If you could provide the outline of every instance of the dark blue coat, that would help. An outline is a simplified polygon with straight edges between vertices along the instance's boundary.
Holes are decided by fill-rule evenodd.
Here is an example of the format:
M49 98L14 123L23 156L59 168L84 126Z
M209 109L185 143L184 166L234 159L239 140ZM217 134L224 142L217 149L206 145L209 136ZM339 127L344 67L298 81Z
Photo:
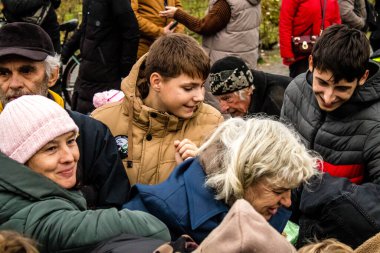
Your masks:
M88 116L77 112L68 110L70 116L78 127L80 133L77 139L77 142L80 153L77 175L78 189L80 189L86 199L88 208L93 209L116 207L119 209L122 205L127 200L130 188L129 180L121 160L115 140L108 127L99 121Z
M197 159L192 158L187 160L175 168L167 180L157 185L148 185L136 184L132 189L131 196L133 198L122 207L134 210L139 210L147 212L155 216L167 225L171 233L173 240L183 234L188 234L198 243L204 240L209 233L221 223L230 208L223 201L215 200L215 194L213 190L204 186L206 174ZM276 221L276 225L281 226L281 232L290 214L283 215L280 211Z
M221 201L215 200L213 191L209 188L204 187L205 178L205 174L197 159L188 159L176 168L172 173L167 180L160 184L151 186L147 185L137 184L133 187L132 194L133 198L123 207L133 210L140 210L148 212L157 217L167 225L172 235L172 240L183 234L188 234L198 243L202 241L213 229L219 225L230 208Z

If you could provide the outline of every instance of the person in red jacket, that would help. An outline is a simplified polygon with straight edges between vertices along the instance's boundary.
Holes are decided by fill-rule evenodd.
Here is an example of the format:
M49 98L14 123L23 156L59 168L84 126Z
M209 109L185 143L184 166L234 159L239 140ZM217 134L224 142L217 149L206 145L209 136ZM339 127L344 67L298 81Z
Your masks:
M289 76L294 78L299 74L305 72L308 68L308 55L299 55L295 54L292 48L292 36L309 35L319 35L321 30L323 8L326 3L325 10L324 29L333 24L340 24L341 22L338 1L336 0L308 0L304 1L298 0L282 0L280 11L279 24L280 53L284 64L289 66Z

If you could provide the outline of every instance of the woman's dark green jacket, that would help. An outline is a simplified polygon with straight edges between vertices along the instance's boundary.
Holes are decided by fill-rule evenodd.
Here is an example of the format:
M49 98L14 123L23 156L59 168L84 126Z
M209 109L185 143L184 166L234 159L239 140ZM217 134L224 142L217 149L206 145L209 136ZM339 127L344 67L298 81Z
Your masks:
M41 252L86 252L95 246L100 242L125 233L161 239L166 241L170 240L169 232L164 224L154 217L144 212L124 210L119 211L115 208L98 210L86 210L86 202L80 193L66 190L47 178L12 160L0 153L0 230L13 230L26 235L38 241Z

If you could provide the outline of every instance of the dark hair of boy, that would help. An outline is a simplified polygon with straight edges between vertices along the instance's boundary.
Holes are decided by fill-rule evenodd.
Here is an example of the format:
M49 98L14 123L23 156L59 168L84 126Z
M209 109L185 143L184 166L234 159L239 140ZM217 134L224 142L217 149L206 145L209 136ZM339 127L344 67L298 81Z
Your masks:
M364 74L367 68L370 55L370 45L369 41L363 32L345 25L333 25L326 29L323 34L314 46L312 54L313 64L313 68L322 71L331 71L333 75L332 77L335 83L337 83L341 80L345 80L351 82L356 79L360 79Z

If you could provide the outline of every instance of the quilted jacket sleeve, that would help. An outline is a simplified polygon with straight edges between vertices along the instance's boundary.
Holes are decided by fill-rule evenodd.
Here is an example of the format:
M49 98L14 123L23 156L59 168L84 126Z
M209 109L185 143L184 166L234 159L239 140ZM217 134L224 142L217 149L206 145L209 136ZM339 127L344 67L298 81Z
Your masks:
M165 19L159 16L159 11L164 9L164 0L157 1L145 0L131 0L131 5L137 19L140 31L141 37L147 37L151 39L155 39L164 34L164 27L169 24L172 19ZM179 0L167 0L167 6L174 6L182 10L182 6ZM178 25L175 30L175 32L183 32L184 30L183 25Z
M139 13L139 0L132 0L131 3L132 8L136 16L141 34L144 34L144 36L148 36L152 38L156 38L164 34L164 32L163 27L161 27L152 22L146 17L145 17Z
M366 168L368 179L366 179L366 181L375 182L373 183L380 184L380 144L379 146L380 140L380 127L378 124L371 132L368 136L364 147L363 153L366 164Z
M164 224L156 218L149 214L138 211L132 211L125 209L118 212L115 208L91 211L92 210L80 211L74 208L67 202L61 199L50 200L37 202L14 215L13 220L21 222L24 222L25 234L29 235L36 239L42 246L43 252L83 252L87 249L94 246L98 243L124 233L146 237L150 237L167 241L170 240L169 232Z
M291 120L292 118L290 114L292 112L296 113L296 110L294 110L294 103L292 100L292 94L297 94L298 92L296 85L294 82L295 81L291 81L287 88L286 88L284 92L283 103L281 109L280 117L282 121L289 123L291 123Z

